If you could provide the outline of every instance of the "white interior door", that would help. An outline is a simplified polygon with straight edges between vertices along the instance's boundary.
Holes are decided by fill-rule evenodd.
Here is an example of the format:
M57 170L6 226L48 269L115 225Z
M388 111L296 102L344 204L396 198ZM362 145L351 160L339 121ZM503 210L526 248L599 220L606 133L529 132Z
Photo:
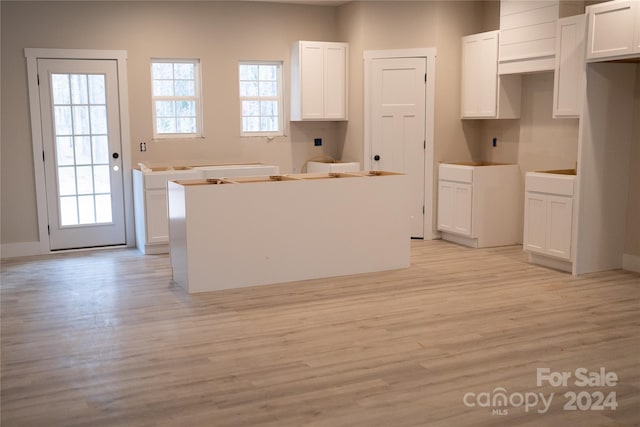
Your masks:
M117 64L115 60L72 60L38 59L38 70L46 186L50 249L53 250L126 244L119 109Z
M373 59L371 67L370 91L371 101L371 164L373 169L402 172L410 176L411 200L410 214L411 222L411 237L424 238L424 219L426 120L425 112L426 104L426 58L394 58L392 59Z

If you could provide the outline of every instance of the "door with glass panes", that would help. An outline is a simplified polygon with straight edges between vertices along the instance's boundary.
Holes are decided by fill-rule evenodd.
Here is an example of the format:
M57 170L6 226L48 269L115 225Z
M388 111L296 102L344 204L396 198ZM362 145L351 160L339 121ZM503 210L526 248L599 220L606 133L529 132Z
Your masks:
M117 65L115 60L72 60L38 59L38 70L43 139L43 156L45 171L50 246L51 250L119 245L125 243L125 224L119 110Z

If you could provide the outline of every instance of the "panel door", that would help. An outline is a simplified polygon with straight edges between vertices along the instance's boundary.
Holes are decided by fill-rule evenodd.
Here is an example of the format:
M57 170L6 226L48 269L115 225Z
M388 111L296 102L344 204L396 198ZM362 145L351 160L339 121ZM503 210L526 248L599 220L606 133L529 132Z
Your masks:
M371 96L372 128L371 151L372 155L371 164L374 169L401 172L410 176L410 225L412 237L424 238L425 153L426 129L426 58L399 58L397 59L376 59L372 61Z
M603 58L621 55L625 55L633 53L634 47L634 36L633 31L636 18L636 8L638 6L636 1L615 1L595 5L590 8L587 53L587 58L592 59Z
M324 82L324 114L326 119L341 120L345 120L347 116L346 87L347 81L346 67L347 49L346 45L338 44L327 44L325 51Z
M303 119L324 119L324 51L322 43L310 42L303 42L300 48L300 57L301 66L300 75L302 114Z
M438 223L438 230L451 232L455 229L454 225L455 221L455 204L456 184L448 181L440 181L438 189L438 215L437 219Z
M454 231L456 233L470 237L472 236L472 184L467 184L457 183L455 190L455 198Z
M148 190L145 192L146 212L147 243L167 243L169 240L168 219L167 198L166 190L158 189L154 190Z

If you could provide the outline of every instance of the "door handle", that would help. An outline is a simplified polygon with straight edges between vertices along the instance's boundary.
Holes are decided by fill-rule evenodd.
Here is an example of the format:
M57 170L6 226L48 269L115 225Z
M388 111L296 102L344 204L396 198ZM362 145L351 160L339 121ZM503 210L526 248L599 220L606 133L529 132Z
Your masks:
M377 155L377 153L374 157L374 161L379 161L380 159L380 155Z

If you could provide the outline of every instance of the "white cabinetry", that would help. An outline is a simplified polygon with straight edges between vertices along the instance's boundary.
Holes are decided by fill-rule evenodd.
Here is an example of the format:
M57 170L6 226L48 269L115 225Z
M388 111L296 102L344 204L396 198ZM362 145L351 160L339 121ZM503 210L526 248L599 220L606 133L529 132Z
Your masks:
M554 67L554 56L556 52L556 22L559 17L580 14L584 10L579 2L562 2L558 0L544 1L501 0L500 13L500 27L499 74L523 73L545 71L552 71Z
M519 167L515 165L477 164L441 164L439 168L438 219L438 228L442 233L443 239L474 247L483 247L509 245L518 243L518 228L519 202L521 196Z
M133 169L133 188L136 237L136 244L139 250L146 254L169 253L169 229L167 197L167 182L175 180L192 180L206 178L214 178L248 176L275 175L279 174L279 168L275 166L256 164L239 164L237 165L221 165L182 167L177 171L170 168L159 168L160 170L141 171L137 169Z
M573 200L575 175L528 172L526 178L524 237L523 244L524 250L530 253L543 256L530 257L531 261L561 269L571 271L571 263L555 262L544 257L550 257L565 261L571 262Z
M608 2L602 3L587 7L588 21L587 52L587 61L597 61L633 57L640 55L640 3L636 0L615 0Z
M585 73L584 68L584 42L586 30L586 16L584 14L560 19L557 23L556 53L555 62L553 110L553 117L572 117L576 118L580 116L584 94Z
M497 62L499 31L492 31L462 37L462 79L461 102L461 118L520 118L521 88L521 81L520 76L497 76Z
M291 55L291 121L314 120L337 121L347 120L347 57L348 45L344 43L304 41L299 41L293 44Z

